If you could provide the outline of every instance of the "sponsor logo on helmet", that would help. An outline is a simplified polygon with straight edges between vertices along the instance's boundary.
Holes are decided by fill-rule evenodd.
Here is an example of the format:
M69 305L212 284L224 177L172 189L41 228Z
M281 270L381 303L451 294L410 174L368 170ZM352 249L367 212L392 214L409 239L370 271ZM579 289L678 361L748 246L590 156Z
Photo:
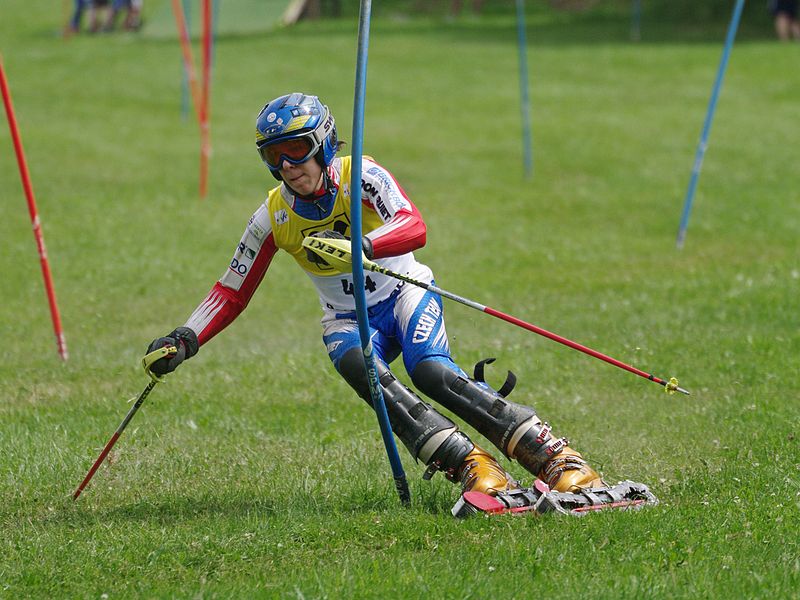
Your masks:
M311 119L311 115L302 115L304 116L295 117L290 120L286 125L284 131L289 132L297 130L302 128Z
M277 114L274 112L270 112L266 118L266 120L270 123L272 123L277 118Z
M283 128L282 124L275 124L266 128L263 133L265 137L265 139L272 136L276 135L282 132Z

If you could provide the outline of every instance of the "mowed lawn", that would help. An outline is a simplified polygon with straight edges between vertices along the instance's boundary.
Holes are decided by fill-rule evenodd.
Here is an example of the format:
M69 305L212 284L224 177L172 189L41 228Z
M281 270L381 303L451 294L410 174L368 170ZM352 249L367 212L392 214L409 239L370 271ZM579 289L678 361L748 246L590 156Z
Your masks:
M374 415L334 372L320 339L319 306L311 285L286 254L277 257L246 313L152 393L80 500L70 496L147 381L138 364L149 342L183 322L226 268L247 220L275 182L254 151L254 118L268 99L297 89L319 94L335 111L342 140L351 140L356 19L307 23L289 29L220 36L215 47L210 195L198 200L199 132L191 114L182 117L180 50L175 40L125 34L61 39L58 2L5 0L0 21L0 44L33 181L71 358L63 365L56 351L31 228L8 129L0 125L0 274L0 598L527 598L588 593L597 598L790 598L800 589L800 359L800 202L796 166L800 164L797 48L747 30L731 55L683 251L674 246L690 170L722 49L725 23L685 31L664 23L637 45L627 40L627 21L555 18L542 6L530 6L528 38L534 149L534 177L523 174L516 39L512 6L490 9L484 17L400 19L384 10L372 24L364 150L391 169L426 218L429 242L416 256L434 269L439 286L526 320L664 378L676 375L692 396L667 396L658 385L461 305L445 304L453 356L468 371L481 358L496 357L487 378L499 387L508 368L520 379L511 400L531 405L611 480L633 479L647 483L662 502L644 511L568 517L478 517L459 522L449 514L459 490L440 476L429 482L401 447L413 497L411 508L400 508ZM530 475L503 458L504 465L528 484ZM146 4L154 15L166 2Z

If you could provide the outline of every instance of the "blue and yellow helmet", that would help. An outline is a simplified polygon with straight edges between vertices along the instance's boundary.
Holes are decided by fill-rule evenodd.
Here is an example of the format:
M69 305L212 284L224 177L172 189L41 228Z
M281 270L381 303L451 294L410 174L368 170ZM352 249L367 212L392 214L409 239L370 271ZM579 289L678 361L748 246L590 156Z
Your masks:
M256 123L256 146L262 160L276 179L281 180L279 170L283 160L296 164L304 162L313 156L323 169L331 164L338 149L338 142L335 121L328 107L320 102L319 97L297 93L292 93L272 100L259 113Z

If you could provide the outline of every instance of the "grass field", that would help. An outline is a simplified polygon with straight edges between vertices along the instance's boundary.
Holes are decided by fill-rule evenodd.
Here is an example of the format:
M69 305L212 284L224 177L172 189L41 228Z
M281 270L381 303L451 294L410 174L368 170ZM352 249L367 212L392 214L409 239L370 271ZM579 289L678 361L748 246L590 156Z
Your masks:
M721 52L725 23L685 30L661 22L632 45L625 20L553 17L543 8L531 7L529 37L535 168L532 180L523 177L514 20L497 9L484 19L399 19L386 12L372 24L364 149L392 170L426 218L429 243L416 256L433 268L440 286L559 333L662 377L677 376L693 396L667 396L655 384L459 305L445 305L454 357L466 368L487 355L499 358L488 379L498 385L509 368L520 378L513 399L532 405L613 481L630 478L648 483L662 504L646 511L567 518L476 518L458 522L449 515L458 490L439 476L428 482L402 448L414 500L407 511L399 506L374 417L332 370L320 341L319 307L311 286L286 255L276 259L246 313L153 392L78 503L69 497L147 380L137 364L150 340L182 324L226 267L245 224L274 181L253 150L254 117L268 99L295 89L318 93L334 109L343 139L350 139L356 34L354 19L301 24L297 28L219 38L215 54L210 195L197 200L199 135L194 121L181 119L180 52L175 42L124 35L60 39L61 16L43 0L4 0L0 44L37 197L70 352L67 364L59 362L8 129L0 125L0 271L3 283L0 337L0 598L533 598L591 593L592 598L791 598L800 590L800 316L799 74L796 49L747 24L730 60L684 250L675 250L675 235L694 153ZM516 476L530 481L517 464L504 463Z

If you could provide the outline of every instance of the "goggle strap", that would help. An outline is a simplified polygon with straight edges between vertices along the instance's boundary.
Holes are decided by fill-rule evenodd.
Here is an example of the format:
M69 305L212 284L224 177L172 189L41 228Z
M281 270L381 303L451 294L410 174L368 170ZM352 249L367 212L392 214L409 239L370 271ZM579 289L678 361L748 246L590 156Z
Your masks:
M317 126L311 133L312 133L318 149L322 144L332 130L334 125L334 121L330 111L326 106L324 117Z

